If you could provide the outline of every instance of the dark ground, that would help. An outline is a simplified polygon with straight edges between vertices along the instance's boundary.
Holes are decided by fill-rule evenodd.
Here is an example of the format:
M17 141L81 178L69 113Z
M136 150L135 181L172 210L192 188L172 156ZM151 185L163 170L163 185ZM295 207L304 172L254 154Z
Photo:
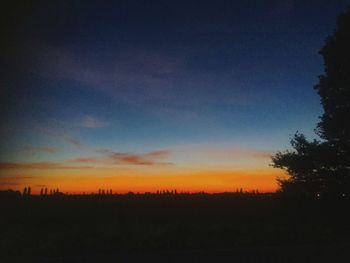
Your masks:
M0 262L179 262L350 262L350 217L348 200L288 200L272 195L224 195L134 195L112 196L60 196L0 197L0 220L1 233L0 240Z

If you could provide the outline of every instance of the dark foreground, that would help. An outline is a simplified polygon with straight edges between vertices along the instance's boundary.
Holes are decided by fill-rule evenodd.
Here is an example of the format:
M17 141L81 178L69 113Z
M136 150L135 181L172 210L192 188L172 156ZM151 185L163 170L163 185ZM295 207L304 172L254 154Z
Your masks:
M328 201L322 200L295 201L283 199L272 195L239 196L227 195L150 195L94 196L4 197L0 199L1 214L0 219L1 232L0 239L0 262L178 262L350 262L350 225L349 200Z

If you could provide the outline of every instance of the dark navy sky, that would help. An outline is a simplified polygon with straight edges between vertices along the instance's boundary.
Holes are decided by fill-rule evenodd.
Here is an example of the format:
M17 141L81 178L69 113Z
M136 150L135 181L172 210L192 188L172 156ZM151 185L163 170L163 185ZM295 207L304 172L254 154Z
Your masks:
M1 104L1 162L19 161L28 158L32 161L62 160L74 156L75 151L105 148L126 152L142 152L172 147L194 145L237 145L244 148L274 151L287 147L290 135L298 130L311 137L321 109L318 97L313 88L323 70L323 62L318 50L323 46L325 38L334 30L337 15L345 10L350 1L331 1L271 0L267 1L45 1L5 6L2 17L3 30L2 39L3 54ZM18 153L26 147L39 148L64 148L55 155L22 155ZM73 149L63 146L75 143L77 147Z

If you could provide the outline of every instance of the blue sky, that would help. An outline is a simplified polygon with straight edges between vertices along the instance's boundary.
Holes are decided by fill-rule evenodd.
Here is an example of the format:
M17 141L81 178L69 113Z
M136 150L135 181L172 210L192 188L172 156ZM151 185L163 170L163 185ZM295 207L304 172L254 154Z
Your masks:
M136 153L151 159L147 153L165 149L181 149L183 156L192 156L192 148L200 149L204 146L223 149L222 154L229 149L238 149L242 152L257 151L275 152L289 147L289 137L298 130L310 138L315 137L313 130L322 112L318 97L313 88L323 70L323 63L318 51L323 45L325 39L335 28L336 17L349 5L349 1L327 1L272 0L266 1L185 1L108 1L103 4L97 1L53 1L19 7L10 5L6 22L5 61L1 109L1 142L0 161L4 163L20 163L61 162L85 156L95 156L99 149L126 154ZM176 166L186 163L186 159L170 153L168 157ZM219 167L224 165L220 154L210 160ZM263 170L270 163L267 159L260 164ZM223 158L229 163L237 165L237 161Z

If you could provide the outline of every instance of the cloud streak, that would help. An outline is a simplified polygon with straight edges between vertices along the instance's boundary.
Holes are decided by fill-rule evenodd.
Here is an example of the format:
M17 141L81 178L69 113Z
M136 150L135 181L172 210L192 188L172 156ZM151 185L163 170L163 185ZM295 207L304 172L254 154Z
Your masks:
M136 165L154 165L155 163L155 161L148 159L141 155L130 154L120 153L114 153L110 155L110 158L116 163L122 163Z
M68 160L68 162L75 163L97 163L101 161L97 158L91 157L79 157L77 158L76 158Z
M173 163L160 161L169 156L171 152L170 150L157 150L159 151L154 151L143 154L120 153L116 152L110 152L109 154L109 158L110 158L116 163L121 163L135 165L168 165Z
M158 150L150 152L144 155L151 157L152 158L165 158L169 156L172 152L171 150L167 149L163 150Z
M58 148L46 146L38 147L33 146L29 146L27 147L23 147L20 151L28 152L32 154L44 153L47 154L53 154L58 152Z
M63 131L40 125L38 125L33 128L34 132L38 132L44 135L62 140L68 144L69 144L81 150L86 148L80 141L75 138L74 138L68 134L64 131Z
M90 87L104 91L113 96L135 105L143 102L151 98L156 99L168 97L170 96L169 92L176 77L183 71L185 64L183 60L177 56L171 56L157 50L128 48L107 57L102 57L100 63L91 63L90 58L95 56L89 53L82 55L78 55L68 50L42 44L43 43L36 43L37 49L41 51L41 56L36 56L35 60L38 69L37 72L43 77L51 79L65 79L77 81L86 84ZM146 93L145 88L147 88L147 95Z
M161 150L153 151L145 153L128 153L118 152L107 149L99 149L95 151L103 156L95 157L79 157L74 159L68 160L68 162L79 163L97 163L102 164L123 165L123 164L130 165L143 166L164 165L171 165L171 162L166 162L163 160L170 156L171 152L170 150Z

